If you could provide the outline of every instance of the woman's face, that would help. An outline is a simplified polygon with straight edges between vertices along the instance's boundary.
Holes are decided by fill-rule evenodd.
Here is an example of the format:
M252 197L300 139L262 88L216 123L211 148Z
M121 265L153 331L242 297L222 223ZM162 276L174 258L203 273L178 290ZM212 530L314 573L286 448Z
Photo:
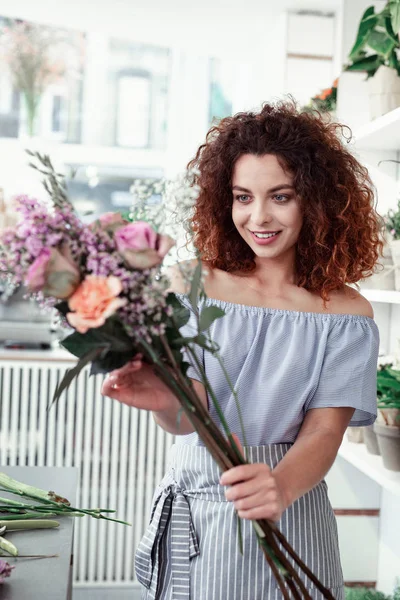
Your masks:
M284 170L275 155L269 154L258 156L251 154L247 154L240 157L235 163L232 180L232 192L233 196L232 213L232 219L240 235L259 258L271 258L282 257L286 254L292 255L301 230L303 219L299 200L293 186L293 177L290 172Z

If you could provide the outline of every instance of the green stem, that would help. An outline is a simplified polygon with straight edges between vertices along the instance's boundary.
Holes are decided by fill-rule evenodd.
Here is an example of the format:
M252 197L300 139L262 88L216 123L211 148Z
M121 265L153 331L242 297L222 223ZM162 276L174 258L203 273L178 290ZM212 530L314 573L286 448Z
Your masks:
M222 358L218 352L215 352L214 356L215 355L223 371L224 375L234 397L238 413L240 424L243 441L243 445L248 446L246 437L242 413L237 392L234 387L227 371L223 362Z
M23 90L22 93L24 100L26 109L27 121L27 129L28 135L32 137L35 131L35 123L37 115L37 111L39 104L40 100L40 96L33 91L29 90Z
M57 502L48 498L50 493L43 490L20 482L0 472L0 490L18 495L42 502L48 506L47 510L63 512L64 514L79 513L86 514L98 519L102 519L127 525L131 525L124 521L105 516L99 513L99 509L78 509L64 503ZM34 510L43 510L46 508L35 506ZM14 504L15 501L10 501L14 506L18 506L18 504ZM24 507L20 502L19 507Z

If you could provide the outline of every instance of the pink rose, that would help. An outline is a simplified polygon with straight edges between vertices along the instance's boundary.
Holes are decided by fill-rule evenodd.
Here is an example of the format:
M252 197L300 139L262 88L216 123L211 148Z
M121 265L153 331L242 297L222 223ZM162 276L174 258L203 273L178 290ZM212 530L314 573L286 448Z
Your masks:
M36 292L43 289L45 285L46 279L46 270L51 256L51 252L47 247L41 251L39 255L31 265L28 270L26 278L26 283L29 289Z
M43 249L29 268L26 278L26 283L29 289L35 292L41 291L45 296L49 296L61 299L65 299L72 295L79 284L80 278L79 270L72 258L68 245L65 244L58 248Z
M163 259L175 242L169 236L157 234L147 222L138 221L119 228L114 234L114 238L117 249L130 267L139 269L141 270L151 268L161 263Z
M78 332L84 334L91 328L97 328L103 325L108 317L115 313L118 309L126 304L126 299L116 297L122 292L122 285L119 279L113 276L105 277L92 275L88 275L82 282L76 291L69 299L68 303L71 310L74 311L67 314L67 320Z
M114 213L112 212L108 212L103 214L95 221L90 225L91 230L97 228L115 231L117 229L129 223L125 220L119 212Z

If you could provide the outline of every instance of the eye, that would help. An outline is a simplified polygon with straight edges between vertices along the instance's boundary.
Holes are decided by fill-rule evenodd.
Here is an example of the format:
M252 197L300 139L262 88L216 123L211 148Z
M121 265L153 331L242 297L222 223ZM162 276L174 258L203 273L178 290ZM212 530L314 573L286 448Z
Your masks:
M240 203L245 203L249 201L251 196L243 194L242 195L238 195L234 196L234 199Z
M291 199L290 198L289 196L282 194L275 194L273 198L279 203L284 203Z

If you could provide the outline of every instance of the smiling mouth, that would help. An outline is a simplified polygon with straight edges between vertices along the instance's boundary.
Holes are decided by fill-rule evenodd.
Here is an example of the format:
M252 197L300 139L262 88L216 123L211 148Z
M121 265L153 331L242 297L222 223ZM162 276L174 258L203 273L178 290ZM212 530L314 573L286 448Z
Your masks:
M280 231L270 232L256 232L252 231L251 233L256 237L260 239L267 239L275 236L280 233Z

